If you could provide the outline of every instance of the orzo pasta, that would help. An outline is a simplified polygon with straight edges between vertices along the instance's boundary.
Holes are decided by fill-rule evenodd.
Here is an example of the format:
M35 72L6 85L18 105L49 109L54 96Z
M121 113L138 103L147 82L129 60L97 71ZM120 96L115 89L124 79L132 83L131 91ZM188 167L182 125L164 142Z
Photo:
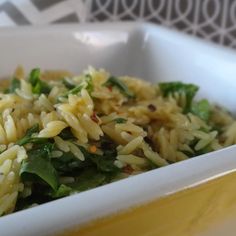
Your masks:
M196 85L177 82L153 84L136 78L128 77L114 77L104 70L97 70L90 68L77 77L67 72L47 72L41 73L39 69L34 69L26 76L22 68L18 68L11 80L2 82L0 97L0 215L6 214L102 185L123 178L194 157L198 155L217 150L236 143L236 121L229 112L218 106L211 104L205 99L195 101L194 97L198 90Z

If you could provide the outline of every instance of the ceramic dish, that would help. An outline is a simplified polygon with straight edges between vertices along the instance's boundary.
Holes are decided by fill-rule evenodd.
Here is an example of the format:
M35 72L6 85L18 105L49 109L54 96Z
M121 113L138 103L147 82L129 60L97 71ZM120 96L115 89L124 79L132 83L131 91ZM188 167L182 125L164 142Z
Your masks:
M194 83L201 87L199 95L224 106L235 113L236 109L236 101L235 97L236 83L235 79L236 71L236 54L231 50L160 27L149 24L123 23L111 24L93 24L60 26L1 29L0 34L0 47L2 58L0 65L0 76L4 77L10 74L19 63L27 69L37 66L44 69L65 69L76 73L80 72L89 65L99 68L104 68L114 74L126 74L146 79L153 82L179 80ZM0 236L16 235L20 236L35 235L52 235L72 226L78 226L97 218L164 196L182 189L190 187L234 170L236 166L236 146L228 148L155 170L55 201L30 209L19 212L0 218Z

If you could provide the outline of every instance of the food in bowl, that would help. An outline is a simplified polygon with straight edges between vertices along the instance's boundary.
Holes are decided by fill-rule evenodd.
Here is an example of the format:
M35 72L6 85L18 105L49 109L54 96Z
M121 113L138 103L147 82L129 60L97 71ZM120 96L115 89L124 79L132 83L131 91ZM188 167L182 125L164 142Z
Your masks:
M33 69L27 77L24 71L20 66L11 80L3 80L0 104L0 150L0 216L16 211L24 209L83 191L150 170L161 167L235 144L236 140L236 122L232 115L217 105L210 104L205 98L195 102L194 98L199 88L195 85L176 82L160 83L156 85L136 78L126 76L118 77L110 75L107 71L89 68L79 76L74 76L67 72L45 72L41 73L40 69Z

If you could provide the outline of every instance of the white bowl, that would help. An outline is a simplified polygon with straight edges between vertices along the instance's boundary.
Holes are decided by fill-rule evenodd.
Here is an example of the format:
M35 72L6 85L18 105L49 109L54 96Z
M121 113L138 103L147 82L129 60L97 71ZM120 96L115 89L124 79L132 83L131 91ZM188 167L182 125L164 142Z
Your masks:
M116 75L128 75L140 77L153 82L178 80L195 83L201 87L199 97L204 97L222 105L236 113L236 82L235 78L236 72L236 55L234 51L167 29L149 24L123 23L90 24L40 27L29 27L5 29L0 29L0 48L1 54L0 73L1 77L11 74L17 65L21 64L27 69L38 67L45 69L64 69L78 73L90 65L98 68L102 67ZM195 185L226 173L234 171L236 164L236 145L228 148L155 170L58 200L30 209L25 210L0 218L0 236L7 236L50 235L75 225L80 225L99 217L119 211Z

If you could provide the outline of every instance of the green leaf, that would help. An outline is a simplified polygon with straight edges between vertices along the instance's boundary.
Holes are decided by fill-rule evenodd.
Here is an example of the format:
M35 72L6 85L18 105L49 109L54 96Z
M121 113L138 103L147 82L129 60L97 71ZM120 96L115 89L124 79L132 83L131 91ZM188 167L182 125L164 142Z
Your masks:
M92 168L85 170L76 178L76 182L68 185L75 191L79 192L84 191L89 189L94 188L103 184L106 182L106 175L102 173L99 173L96 169Z
M114 163L117 153L115 152L113 148L111 151L107 150L103 155L94 154L87 151L84 147L80 146L78 146L81 151L84 155L86 160L82 161L81 161L77 158L70 152L65 153L64 151L63 154L60 158L54 158L53 157L52 162L55 168L60 172L69 174L73 172L77 171L81 169L86 169L87 167L94 166L100 171L105 172L116 173L120 171L120 169L115 166Z
M35 94L40 94L41 92L41 83L39 82L37 83L36 84L36 85L32 87L32 92Z
M20 145L20 146L24 145L28 143L32 143L39 144L47 142L49 140L46 138L32 137L32 135L39 132L39 126L40 125L36 124L35 125L31 127L31 128L26 131L26 135L21 139L16 142L16 144Z
M93 91L92 77L90 75L86 75L84 79L84 81L82 81L79 85L75 86L69 85L68 81L66 82L64 81L64 85L66 83L67 87L71 87L71 89L62 95L58 97L58 100L59 102L66 98L71 94L79 94L83 88L87 90L89 94L90 93Z
M69 78L65 77L67 78L63 78L62 82L65 86L66 88L71 89L75 88L75 84L72 83Z
M13 78L11 81L9 88L5 90L5 93L14 93L17 88L20 88L20 80L16 78Z
M51 90L51 88L46 82L41 80L41 93L49 94Z
M29 77L29 81L32 86L32 92L35 94L39 94L43 93L47 94L51 91L51 87L44 81L43 82L40 78L40 69L38 68L36 68L32 70Z
M85 87L83 85L79 85L70 90L65 94L65 97L68 97L69 94L79 94L77 93L81 92L81 90Z
M61 184L57 190L49 193L49 197L50 196L53 198L59 198L63 197L68 196L72 193L72 188L66 185L62 184Z
M212 127L212 130L216 130L218 133L218 135L222 134L224 131L224 127L222 125L218 124L214 124Z
M191 107L192 101L197 92L199 88L199 87L193 84L187 84L180 82L170 82L168 83L160 83L159 86L162 92L164 97L168 96L169 94L180 93L184 93L186 96L186 105L184 108L184 113L190 112L189 111Z
M36 124L34 125L26 131L26 136L30 136L34 134L34 133L38 133L39 131L39 124Z
M57 100L59 101L57 102L63 101L63 99L68 98L69 95L72 94L78 94L84 87L83 83L82 85L79 85L68 91L62 95L59 96Z
M37 144L35 144L32 149L27 152L29 158L39 157L43 157L47 159L50 159L52 150L54 149L54 144L49 142L45 142L47 143Z
M94 164L96 164L98 170L106 172L115 172L119 171L119 167L118 169L114 164L115 159L116 157L116 153L114 156L114 153L106 155L101 155L89 153L84 147L80 146L79 145L80 150L81 150L85 157L85 159L87 158L91 160Z
M59 135L63 140L75 139L75 136L72 134L71 129L70 127L63 129Z
M109 157L115 161L116 160L117 152L116 150L117 146L111 139L106 136L102 136L100 140L101 144L100 145L102 150L104 154L104 156Z
M129 90L127 86L119 79L115 77L111 76L113 77L111 77L104 83L104 87L105 86L109 87L110 86L118 88L120 91L122 93L129 98L134 98L135 96L133 92Z
M96 164L98 169L105 172L116 172L120 170L114 165L114 159L112 158L110 158L106 156L102 156L96 155L97 156L93 155L95 156L91 157L91 161L92 161Z
M27 179L31 179L31 177L38 177L44 181L46 183L54 190L56 191L58 187L58 178L56 170L54 168L50 162L50 160L45 158L41 156L36 156L38 157L29 157L27 161L23 162L22 167L21 165L20 175L23 180L23 181L27 181Z
M126 123L127 121L127 119L123 118L119 117L121 118L118 118L114 119L115 122L119 124L122 123Z
M91 94L92 91L93 93L94 87L92 81L92 77L88 74L86 75L85 76L85 80L87 83L87 84L86 88L89 94Z
M40 69L38 68L33 69L30 73L29 80L29 81L33 87L34 86L37 85L37 84L40 79Z
M33 193L26 197L23 197L20 192L17 199L16 207L15 205L15 211L17 211L25 209L30 208L34 205L42 204L50 201L53 200L52 198L47 195L48 192L52 192L53 191L49 185L45 185L45 183L42 179L41 182L42 183L35 183L31 185L32 192ZM27 182L26 184L28 184Z
M27 151L28 159L23 162L20 173L21 179L25 184L30 184L32 190L32 194L26 198L22 199L19 196L17 203L17 210L30 206L34 203L40 204L58 198L70 195L75 192L80 192L106 184L114 180L117 175L122 171L113 165L117 154L115 148L108 143L110 141L103 137L103 143L106 150L103 155L99 155L88 152L85 148L78 146L85 156L85 160L82 161L77 158L70 152L63 152L63 155L58 158L50 158L51 152L57 150L56 144L49 142L42 144L34 144L31 150ZM76 182L64 185L59 184L58 176L70 176L74 178ZM32 134L38 129L32 127L32 129L27 133ZM111 150L106 148L111 146Z
M208 122L210 117L211 111L211 107L209 103L206 99L203 99L198 102L194 102L191 107L191 112L203 120L207 122Z
M24 145L28 143L38 144L42 144L48 141L48 138L34 137L25 137L21 139L22 140L17 141L16 145L17 144L21 146Z
M73 155L73 153L69 152L63 152L63 155L59 158L55 158L51 159L53 165L55 169L59 172L63 174L70 175L74 175L81 171L80 170L88 167L92 165L93 163L88 159L86 159L83 161L80 160Z
M202 155L213 151L213 150L210 145L207 146L195 152L195 156Z

